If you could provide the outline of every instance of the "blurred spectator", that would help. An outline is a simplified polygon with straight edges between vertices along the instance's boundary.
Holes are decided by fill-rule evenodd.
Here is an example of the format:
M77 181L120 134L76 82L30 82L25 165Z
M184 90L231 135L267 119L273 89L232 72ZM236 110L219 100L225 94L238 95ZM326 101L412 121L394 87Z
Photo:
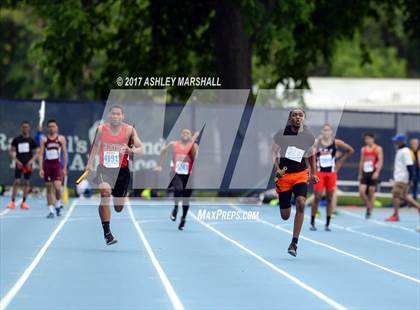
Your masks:
M410 140L410 150L412 158L414 163L414 167L413 171L414 175L412 185L412 194L414 199L417 200L418 190L418 186L420 174L420 154L419 143L419 139L415 138L414 138Z
M76 190L77 190L77 194L79 198L83 197L90 198L92 195L92 189L87 179L84 179L78 184Z

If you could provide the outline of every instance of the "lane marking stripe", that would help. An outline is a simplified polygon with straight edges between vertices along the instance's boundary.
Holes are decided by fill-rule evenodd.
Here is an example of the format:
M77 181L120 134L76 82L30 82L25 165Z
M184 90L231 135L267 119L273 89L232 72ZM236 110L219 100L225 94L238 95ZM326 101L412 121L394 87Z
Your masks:
M10 212L10 209L6 209L1 212L0 213L0 217L4 216L5 215Z
M127 203L128 207L128 211L132 222L140 238L143 243L152 263L155 268L166 291L175 310L183 310L184 307L177 295L173 287L160 264L153 251L142 230L140 226L138 221L136 220L130 203Z
M381 226L390 227L394 228L399 229L413 233L416 233L416 231L407 227L393 224L388 223L379 221L375 219L369 219L368 222L371 222ZM353 212L344 210L340 210L340 213L342 213L349 216L361 219L366 220L365 217L362 216Z
M357 230L353 227L347 227L331 223L330 226L341 230L360 235L377 240L391 244L402 247L418 251L420 251L420 248L403 243L402 243L385 238L375 235L363 232ZM325 221L316 218L316 222L320 223L324 225L325 225ZM309 216L305 215L305 218L309 218Z
M414 282L420 285L420 280L416 278L410 276L396 271L391 269L375 263L366 259L329 245L301 235L300 238L307 241L329 249L344 255L360 261L377 268L390 273ZM267 221L257 218L256 221L269 226L273 228L287 233L292 235L294 233L289 230L279 226ZM233 205L231 205L234 209L239 210L243 210Z
M335 309L342 310L348 309L346 307L340 304L332 299L321 292L313 288L297 278L279 268L269 261L265 259L235 240L227 236L218 230L206 223L199 219L194 213L190 211L191 216L198 222L224 239L235 245L242 250L255 258L275 271L279 273L288 279L320 299Z
M10 303L14 298L28 279L33 271L37 266L56 237L61 230L64 226L72 214L78 200L74 200L64 218L60 222L54 230L30 264L22 274L15 284L13 286L0 301L0 309L3 310L7 308Z

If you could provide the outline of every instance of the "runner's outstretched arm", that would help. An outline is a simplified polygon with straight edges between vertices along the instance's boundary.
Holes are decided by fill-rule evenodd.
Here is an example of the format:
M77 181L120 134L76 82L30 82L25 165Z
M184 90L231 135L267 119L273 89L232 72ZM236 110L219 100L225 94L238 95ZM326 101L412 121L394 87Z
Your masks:
M159 172L162 168L163 163L167 153L170 147L174 147L175 143L173 140L172 142L171 142L164 146L160 153L160 156L158 164L155 168L155 170L159 170Z

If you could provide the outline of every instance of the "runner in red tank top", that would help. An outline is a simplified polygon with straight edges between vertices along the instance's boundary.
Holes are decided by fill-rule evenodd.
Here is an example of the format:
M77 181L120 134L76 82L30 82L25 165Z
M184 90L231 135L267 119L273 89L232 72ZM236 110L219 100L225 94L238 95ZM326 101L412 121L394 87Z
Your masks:
M373 133L365 133L363 136L366 145L361 148L361 156L359 164L359 170L358 179L360 183L359 186L359 193L367 208L366 213L366 219L370 218L374 205L375 199L375 195L378 178L383 165L383 151L381 146L375 144L375 139Z
M189 207L189 198L192 194L192 190L186 188L190 174L191 176L193 163L198 153L198 144L195 142L198 137L199 133L195 133L194 137L189 129L183 129L181 132L181 139L176 141L172 141L163 148L160 154L160 158L159 163L155 170L161 172L164 159L169 148L173 150L173 155L171 164L173 177L170 186L174 187L174 195L175 199L174 203L174 207L170 217L172 221L176 220L178 209L178 203L182 200L183 213L178 228L179 230L183 230L184 228Z
M129 161L129 156L142 153L142 144L134 127L123 122L124 116L123 107L115 105L110 108L108 116L108 122L100 125L97 130L91 153L88 160L87 171L94 171L93 162L98 152L100 161L97 170L96 176L93 181L98 186L101 196L101 202L99 208L99 213L101 220L104 233L104 237L107 245L113 244L117 242L110 230L110 221L111 215L110 206L110 197L113 196L113 201L115 212L122 212L127 194L130 181L130 173L128 165Z
M48 136L42 140L40 145L39 168L39 174L41 178L44 178L47 190L47 200L49 211L47 218L54 218L54 210L57 216L59 216L62 208L61 196L62 176L67 175L67 158L66 141L64 136L58 134L58 123L54 120L49 120L47 124L48 130ZM63 153L63 167L61 168L60 158Z

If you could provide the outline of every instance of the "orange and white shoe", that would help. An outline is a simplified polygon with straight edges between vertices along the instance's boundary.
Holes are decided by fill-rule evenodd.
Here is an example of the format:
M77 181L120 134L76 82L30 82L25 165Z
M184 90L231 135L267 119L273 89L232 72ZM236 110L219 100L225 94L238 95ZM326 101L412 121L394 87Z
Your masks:
M7 206L8 209L14 209L15 208L15 204L14 201L10 201Z
M396 215L392 215L384 220L387 222L396 222L400 221L399 218L400 217Z
M21 207L21 209L25 209L25 210L29 209L29 206L27 202L22 202Z

